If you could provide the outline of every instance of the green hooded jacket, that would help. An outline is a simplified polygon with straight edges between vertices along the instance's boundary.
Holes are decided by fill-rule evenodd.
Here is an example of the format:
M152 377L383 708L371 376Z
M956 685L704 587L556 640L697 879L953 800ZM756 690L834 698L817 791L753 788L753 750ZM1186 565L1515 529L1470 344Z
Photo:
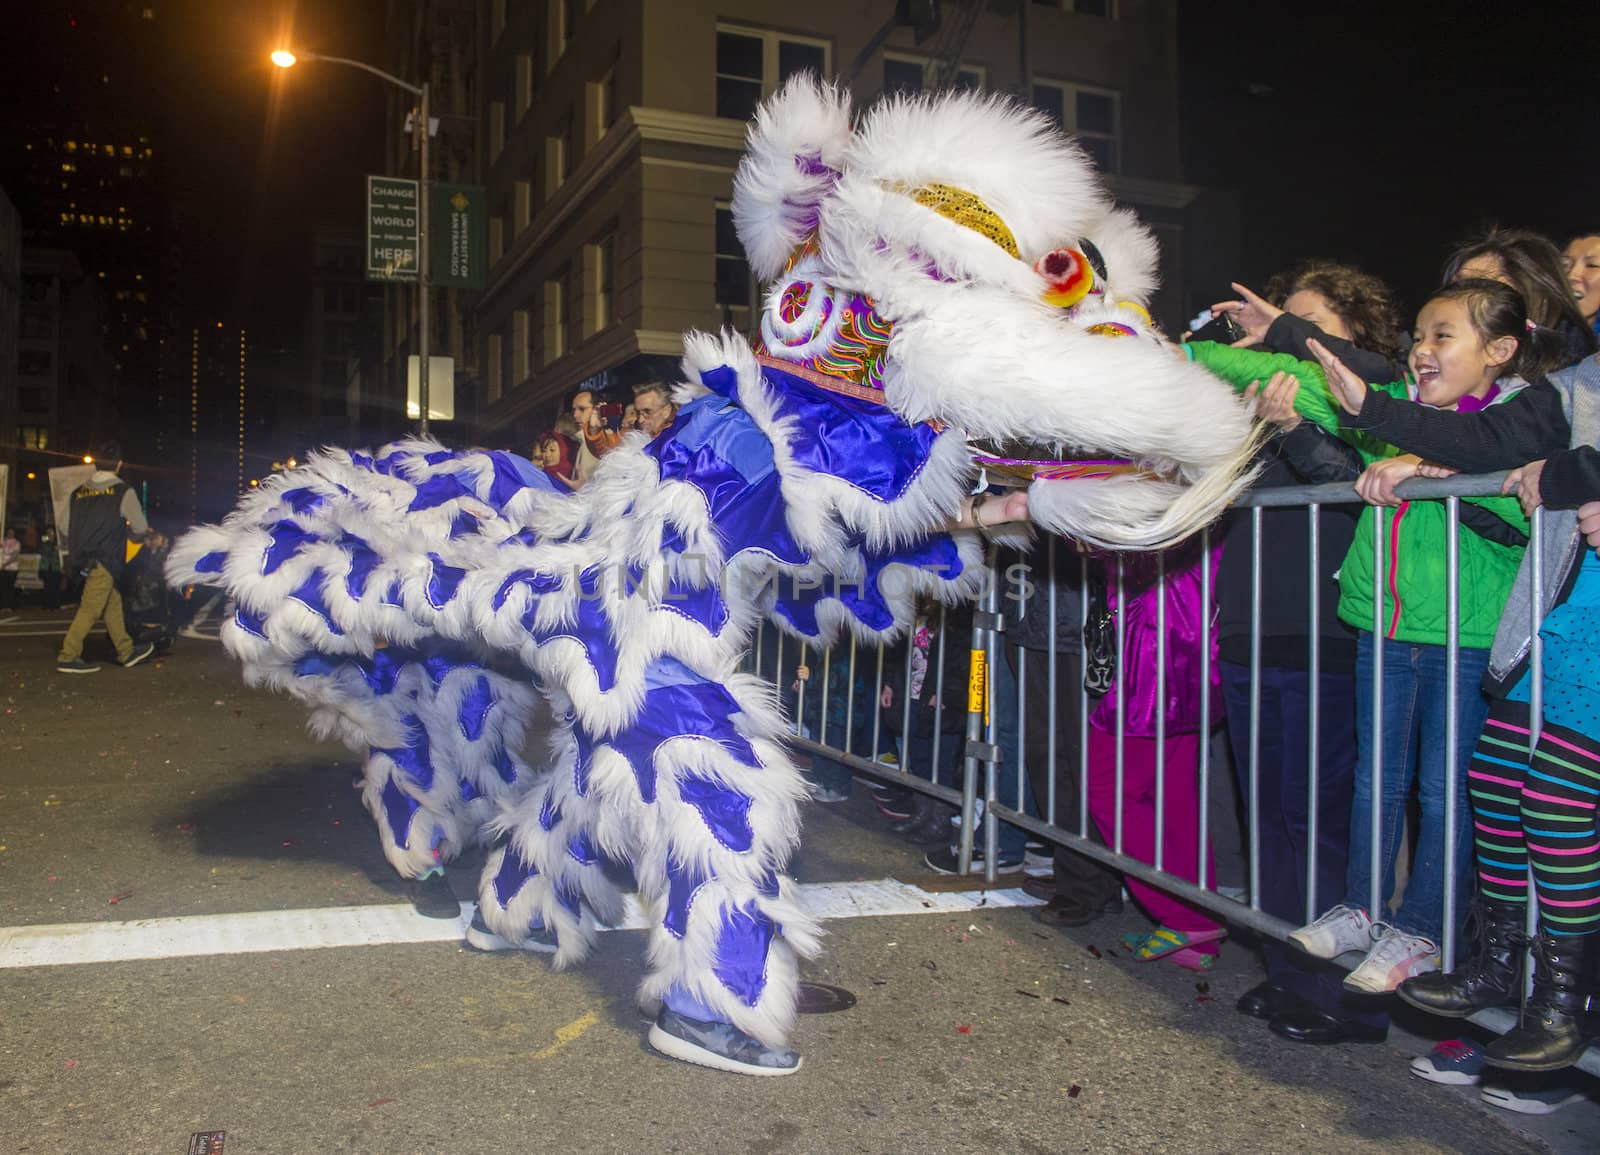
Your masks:
M1446 591L1447 505L1441 500L1405 501L1394 511L1364 505L1352 544L1340 569L1339 618L1359 630L1374 630L1374 522L1383 518L1382 636L1405 642L1446 645ZM1399 455L1400 451L1357 431L1340 427L1338 402L1331 394L1320 366L1286 355L1209 343L1184 345L1189 357L1241 392L1257 380L1264 384L1279 370L1295 375L1300 384L1294 405L1298 414L1356 448L1365 463ZM1468 529L1458 527L1459 577L1459 644L1464 647L1489 648L1524 549L1491 541ZM1482 506L1526 536L1529 526L1515 497L1464 498ZM1397 397L1409 397L1407 384L1403 381L1369 386ZM1508 399L1515 391L1503 391L1494 403Z

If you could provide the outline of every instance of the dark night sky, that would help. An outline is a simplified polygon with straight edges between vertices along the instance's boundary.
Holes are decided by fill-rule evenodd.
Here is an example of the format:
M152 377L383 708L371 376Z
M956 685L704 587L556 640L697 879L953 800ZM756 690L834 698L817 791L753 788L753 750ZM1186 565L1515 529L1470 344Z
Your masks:
M1411 309L1435 278L1449 244L1489 219L1543 229L1562 240L1569 231L1600 226L1600 150L1595 150L1593 14L1573 4L1202 2L1181 3L1182 111L1188 181L1240 190L1245 227L1239 275L1256 283L1300 255L1351 259L1392 280ZM154 0L165 41L156 59L135 61L166 117L168 173L181 224L183 298L247 324L266 342L294 343L303 318L310 232L320 222L359 226L365 173L380 168L385 124L383 83L351 69L307 63L287 74L269 66L267 51L286 40L311 49L381 61L383 0ZM121 0L45 1L13 14L22 26L2 42L12 125L31 111L19 102L29 83L59 67L56 33L69 12L121 7Z
M1450 2L1422 3L1183 3L1181 51L1186 165L1191 182L1240 190L1244 225L1241 276L1258 289L1270 274L1307 255L1350 260L1386 278L1402 295L1408 325L1453 244L1489 222L1539 229L1562 245L1569 234L1600 227L1600 150L1596 146L1597 29L1594 8L1564 3Z

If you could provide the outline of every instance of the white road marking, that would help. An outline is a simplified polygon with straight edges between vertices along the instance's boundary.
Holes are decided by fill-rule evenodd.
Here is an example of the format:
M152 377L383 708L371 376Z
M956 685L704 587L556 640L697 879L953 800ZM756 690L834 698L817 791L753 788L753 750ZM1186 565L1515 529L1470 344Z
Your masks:
M119 962L152 959L461 940L475 906L463 901L458 920L424 918L409 903L179 917L131 921L44 925L0 928L0 969ZM1020 889L935 893L890 878L872 881L803 884L799 888L804 906L823 920L872 916L930 914L967 914L982 909L1040 905ZM643 929L650 926L635 898L629 895L623 926L608 929Z

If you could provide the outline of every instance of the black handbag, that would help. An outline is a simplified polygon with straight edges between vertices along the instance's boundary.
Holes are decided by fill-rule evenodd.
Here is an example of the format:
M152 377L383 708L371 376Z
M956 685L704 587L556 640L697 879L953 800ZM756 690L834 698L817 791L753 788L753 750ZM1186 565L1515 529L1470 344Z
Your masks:
M1083 630L1083 652L1085 661L1084 688L1091 698L1103 697L1110 689L1114 680L1116 652L1115 619L1109 608L1106 583L1100 575L1092 572L1089 578L1087 592L1088 602L1086 619Z

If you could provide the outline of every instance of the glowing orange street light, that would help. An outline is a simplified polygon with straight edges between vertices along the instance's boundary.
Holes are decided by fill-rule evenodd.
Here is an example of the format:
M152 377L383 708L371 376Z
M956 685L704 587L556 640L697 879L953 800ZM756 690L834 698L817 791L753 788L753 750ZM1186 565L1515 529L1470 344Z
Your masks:
M282 49L271 52L270 57L273 64L281 68L289 68L296 64L297 58L294 53Z
M95 458L91 455L84 455L83 459L83 463L87 465L93 465L95 462Z

